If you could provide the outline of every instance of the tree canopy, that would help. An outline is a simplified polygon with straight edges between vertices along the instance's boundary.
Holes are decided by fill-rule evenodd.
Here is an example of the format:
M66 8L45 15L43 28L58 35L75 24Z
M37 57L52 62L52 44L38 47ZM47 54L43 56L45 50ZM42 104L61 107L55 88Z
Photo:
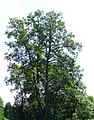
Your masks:
M5 57L9 62L8 71L10 72L10 76L5 79L5 83L14 85L14 90L16 93L14 107L17 114L16 120L56 120L81 119L81 115L78 111L84 112L83 110L86 106L87 103L83 103L82 96L85 96L85 86L81 80L83 75L79 65L77 65L76 61L78 54L82 49L82 45L78 42L73 40L75 37L73 33L69 33L66 29L63 19L62 13L58 13L53 11L46 13L43 11L38 10L33 13L28 14L26 18L23 17L22 19L16 18L10 19L9 25L6 33L7 37L12 39L6 43L9 48L8 53L5 53ZM87 120L87 117L83 115L83 119Z

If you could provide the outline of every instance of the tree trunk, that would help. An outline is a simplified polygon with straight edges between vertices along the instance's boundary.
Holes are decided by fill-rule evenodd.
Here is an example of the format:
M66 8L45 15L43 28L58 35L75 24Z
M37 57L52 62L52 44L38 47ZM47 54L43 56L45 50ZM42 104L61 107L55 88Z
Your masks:
M46 78L45 91L45 109L44 120L46 119L47 115L48 107L49 105L48 102L49 104L48 99L48 86L49 80L48 80L49 66L49 62L51 50L51 43L52 39L51 36L51 32L50 30L49 41L49 50L48 51L46 50L47 55L46 66Z

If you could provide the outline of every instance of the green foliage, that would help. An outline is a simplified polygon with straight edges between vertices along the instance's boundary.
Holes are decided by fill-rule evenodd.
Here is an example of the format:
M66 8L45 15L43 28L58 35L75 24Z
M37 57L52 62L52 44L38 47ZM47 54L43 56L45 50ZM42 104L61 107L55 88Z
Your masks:
M6 43L10 50L10 52L6 53L5 57L9 62L8 70L10 73L10 77L4 80L7 84L11 83L14 87L13 90L17 92L15 99L14 109L16 118L15 120L31 120L29 119L38 120L57 120L80 119L81 115L80 112L83 113L85 108L87 108L87 104L83 102L82 96L85 95L85 87L81 81L82 75L82 70L80 70L80 66L76 65L76 61L78 54L82 47L82 45L74 40L75 35L74 37L73 33L68 33L65 26L63 19L62 13L57 13L53 11L45 14L43 11L38 10L33 14L29 14L26 18L18 19L19 18L10 19L8 29L6 32L7 37L13 39L9 41L11 42ZM87 113L91 116L88 111L91 109L87 109L83 115L82 119L90 119L86 115Z
M6 104L4 108L4 116L10 120L14 120L13 117L13 111L12 106L10 102L6 103Z
M0 96L0 120L6 120L8 119L4 117L4 106L2 98Z
M1 97L0 98L0 119L2 120L4 116L3 115L3 108L4 110L3 101Z

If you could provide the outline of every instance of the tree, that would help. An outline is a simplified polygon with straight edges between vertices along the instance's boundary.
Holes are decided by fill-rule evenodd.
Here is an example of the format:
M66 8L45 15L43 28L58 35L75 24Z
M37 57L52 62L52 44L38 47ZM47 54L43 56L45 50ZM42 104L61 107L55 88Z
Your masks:
M79 120L93 120L94 118L94 97L93 96L89 96L86 94L79 94L78 99L79 100L77 106L77 107L73 116L73 120L76 120L74 119Z
M4 116L10 120L14 120L13 117L13 108L10 102L6 103L6 104L4 108Z
M3 117L3 109L4 105L3 107L3 101L1 97L0 98L0 119L3 119L4 115Z
M0 96L0 120L6 120L8 119L4 117L4 106L2 98Z
M30 14L25 18L21 18L23 19L16 18L10 19L9 25L6 34L8 38L14 38L5 44L10 48L10 52L9 52L5 54L5 58L9 61L8 71L10 72L10 77L4 80L7 84L11 83L15 86L13 90L14 90L18 93L17 94L15 98L15 106L20 109L19 115L20 113L22 117L23 118L18 118L18 120L32 119L41 120L51 120L72 119L73 115L75 112L75 108L77 104L77 100L76 99L78 94L83 93L84 93L84 88L85 88L81 80L82 76L81 69L80 71L80 66L76 65L76 60L78 56L78 54L82 47L82 45L74 40L74 36L75 37L72 33L68 33L65 27L65 23L63 22L63 18L62 13L57 13L53 11L45 14L43 11L37 10L34 14Z

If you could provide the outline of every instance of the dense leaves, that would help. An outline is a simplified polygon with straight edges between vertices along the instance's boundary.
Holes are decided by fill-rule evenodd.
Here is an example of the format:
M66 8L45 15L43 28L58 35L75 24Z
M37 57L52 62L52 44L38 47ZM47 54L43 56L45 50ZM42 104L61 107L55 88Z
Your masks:
M6 43L9 48L9 52L5 54L5 58L9 61L8 71L10 72L10 77L4 80L8 84L12 84L16 93L14 107L18 116L16 120L57 120L80 119L79 116L81 117L81 114L79 114L79 111L84 112L81 106L85 109L87 103L83 103L83 99L81 99L84 94L85 96L85 87L81 81L82 75L82 70L80 70L80 66L76 65L76 61L78 54L82 47L82 45L74 40L75 36L71 33L67 32L63 18L62 13L57 13L53 11L45 14L43 11L37 10L34 14L30 14L25 18L20 19L16 18L10 19L8 29L6 32L7 37L12 39L7 43ZM86 115L81 119L88 119Z
M13 114L13 110L12 106L10 102L6 103L6 104L4 108L4 116L10 120L14 120ZM16 113L15 112L15 114L16 114Z
M4 106L2 98L0 96L0 120L6 120L8 119L4 117Z

